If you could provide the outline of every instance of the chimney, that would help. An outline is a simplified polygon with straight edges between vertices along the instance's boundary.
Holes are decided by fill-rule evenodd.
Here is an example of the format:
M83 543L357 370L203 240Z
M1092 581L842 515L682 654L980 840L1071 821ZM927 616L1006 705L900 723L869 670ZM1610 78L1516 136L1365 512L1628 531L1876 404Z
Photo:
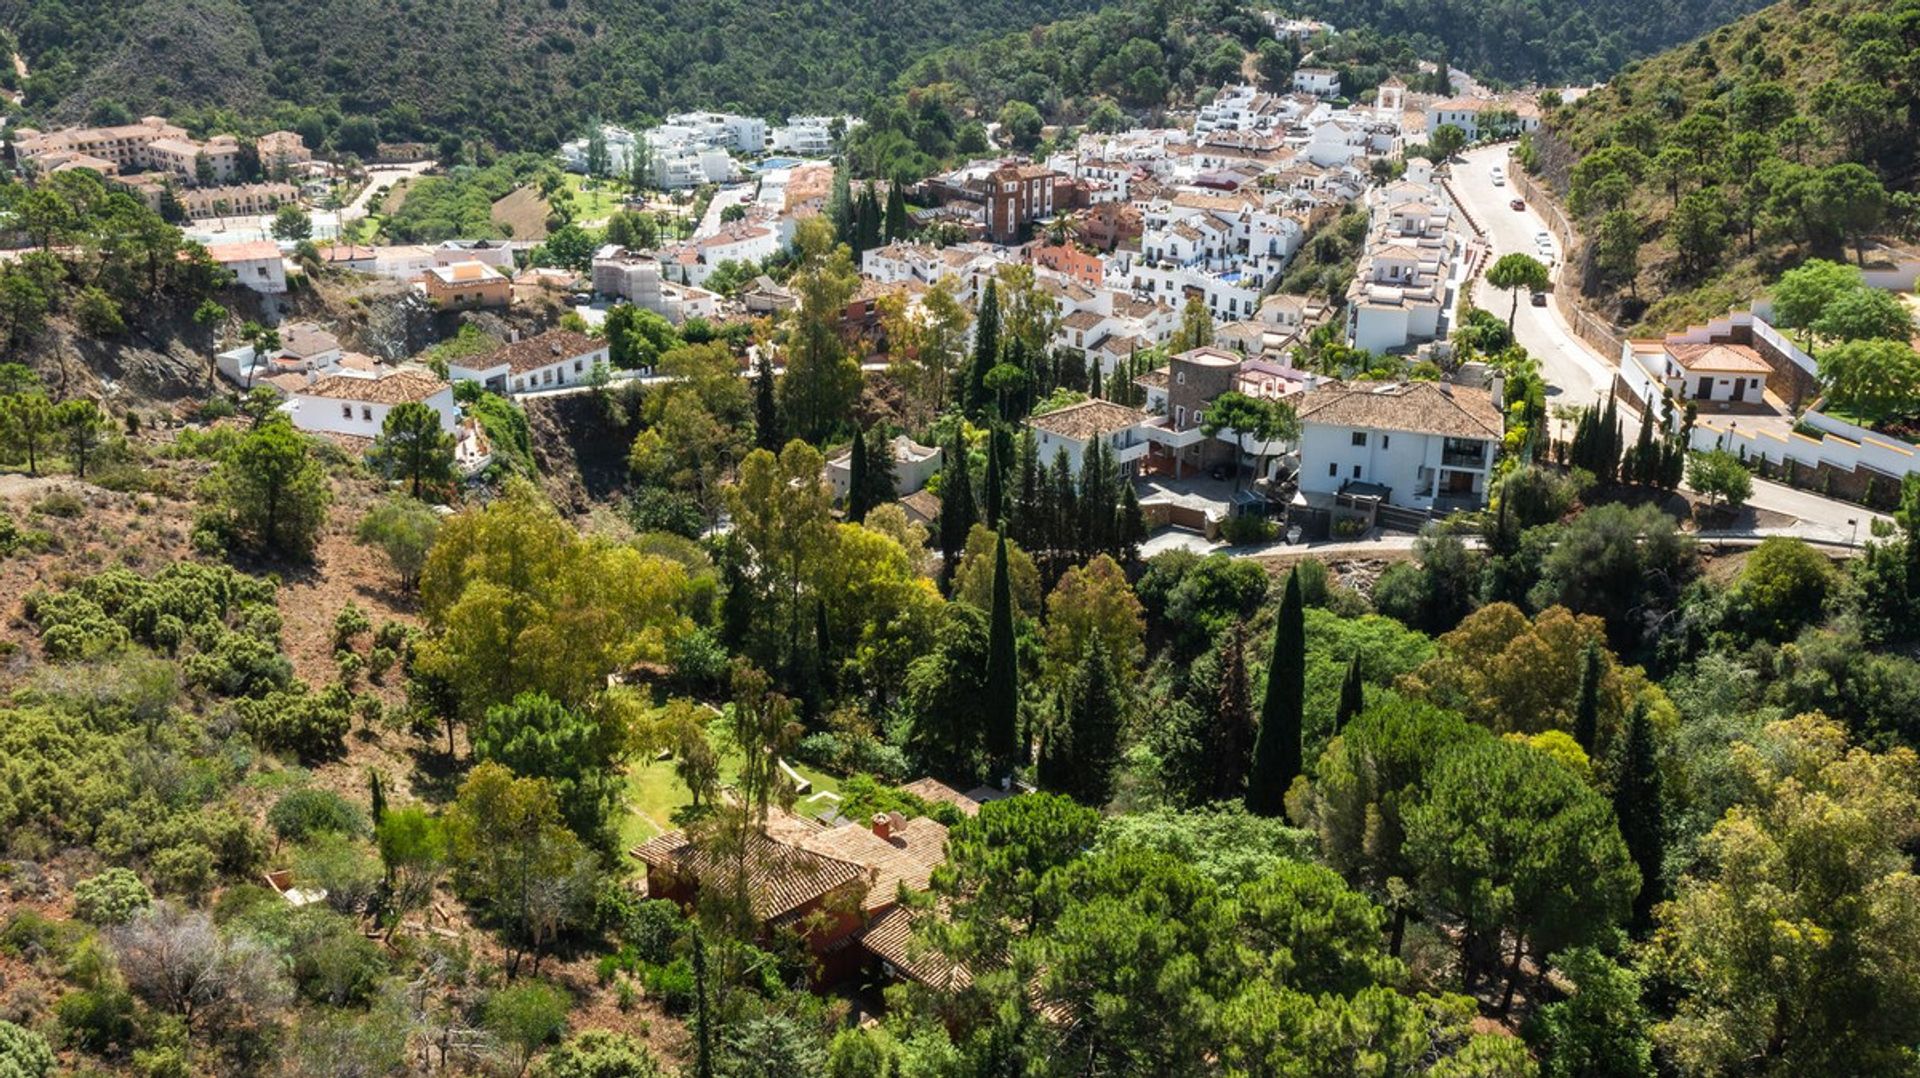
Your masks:
M509 343L518 343L520 339L520 333L518 329L511 329L509 336Z
M1491 399L1495 407L1503 411L1505 407L1504 394L1504 376L1495 372L1491 377L1489 383Z
M880 812L873 815L871 819L871 828L875 836L883 840L890 840L893 829L893 822L890 814L886 812Z

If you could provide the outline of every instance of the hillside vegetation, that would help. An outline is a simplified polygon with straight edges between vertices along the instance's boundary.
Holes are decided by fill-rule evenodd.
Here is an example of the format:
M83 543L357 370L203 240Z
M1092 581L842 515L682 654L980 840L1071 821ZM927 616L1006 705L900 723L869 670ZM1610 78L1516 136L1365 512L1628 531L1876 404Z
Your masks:
M1589 242L1587 290L1617 304L1623 321L1656 331L1717 314L1808 256L1859 258L1874 235L1900 234L1912 226L1915 150L1908 123L1920 98L1915 62L1920 56L1920 3L1812 0L1776 5L1626 70L1606 87L1549 116L1548 135L1521 151L1563 191Z
M1584 83L1604 80L1626 62L1683 41L1761 6L1757 0L1443 0L1436 3L1407 0L1309 0L1292 6L1342 27L1363 25L1383 34L1404 36L1419 43L1428 56L1445 56L1453 65L1480 75L1516 82L1535 81L1550 84Z
M1012 26L1023 27L1091 9L1092 0L821 0L767 6L720 0L662 4L631 0L457 0L428 4L397 0L306 0L297 4L238 0L0 0L0 24L14 31L34 73L26 85L29 108L66 120L217 109L286 123L317 120L334 132L344 116L375 120L379 139L432 141L449 132L508 148L547 148L571 135L590 114L625 119L690 107L734 108L765 115L856 109L920 56L937 47ZM369 131L356 124L346 141L365 142Z

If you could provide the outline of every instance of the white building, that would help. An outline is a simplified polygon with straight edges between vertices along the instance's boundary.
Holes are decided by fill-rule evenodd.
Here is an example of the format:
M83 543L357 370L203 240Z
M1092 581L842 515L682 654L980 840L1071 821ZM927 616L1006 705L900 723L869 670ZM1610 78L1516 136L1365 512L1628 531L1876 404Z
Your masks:
M478 262L493 268L511 272L516 268L511 248L504 242L482 239L478 240L447 240L432 249L433 266L448 266L462 262Z
M894 485L897 497L904 497L923 489L931 476L941 468L943 456L942 448L919 445L903 434L893 437L891 444ZM845 498L849 493L851 482L851 449L834 456L826 465L827 479L836 499Z
M1295 398L1301 426L1299 483L1307 502L1327 503L1339 493L1376 495L1392 505L1419 510L1478 508L1485 504L1489 477L1504 434L1503 415L1493 396L1501 391L1497 379L1491 391L1431 382L1323 384Z
M442 428L451 434L459 428L459 415L450 384L419 368L403 368L379 373L340 372L324 376L289 394L289 409L295 427L305 431L373 438L379 435L388 414L400 404L423 403L441 415Z
M449 374L452 379L478 382L493 393L516 394L588 384L596 364L609 363L609 350L606 343L569 330L552 330L537 336L511 343L485 356L464 358L449 363Z
M288 290L284 259L278 245L270 240L211 246L208 251L214 261L234 274L236 283L264 295L282 295Z
M775 152L807 157L821 158L830 156L834 149L833 128L837 120L843 130L850 130L861 122L855 117L809 116L788 116L786 124L772 129L769 136L769 149Z
M713 112L688 112L669 116L664 127L674 129L685 129L694 133L694 139L709 147L725 149L744 154L759 154L765 151L768 139L766 122L760 118Z
M1297 92L1310 94L1319 97L1338 97L1341 92L1341 82L1338 72L1331 69L1315 67L1302 67L1295 70L1292 77L1292 88Z
M1078 475L1088 448L1095 440L1105 440L1122 475L1132 475L1139 459L1147 455L1149 446L1144 430L1150 418L1143 411L1100 399L1091 399L1027 419L1025 424L1035 432L1040 461L1051 463L1062 448L1066 451L1073 474Z
M1370 226L1367 242L1348 292L1347 338L1353 347L1375 352L1393 352L1446 336L1451 313L1453 280L1464 245L1451 229L1452 211L1446 194L1439 186L1406 179L1375 191L1370 199Z

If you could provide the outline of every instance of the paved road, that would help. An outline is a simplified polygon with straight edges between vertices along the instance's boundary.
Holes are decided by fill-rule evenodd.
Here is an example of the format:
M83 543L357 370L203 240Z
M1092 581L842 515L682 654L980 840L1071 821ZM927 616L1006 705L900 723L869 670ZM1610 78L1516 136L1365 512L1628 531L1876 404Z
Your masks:
M727 207L751 202L756 184L749 182L723 188L716 192L692 237L696 240L716 234L721 229L721 215Z
M380 188L389 187L400 179L419 177L435 166L433 162L417 162L400 165L379 165L369 166L369 181L352 203L342 211L342 220L352 222L368 216L371 202Z
M1553 303L1534 308L1522 294L1514 322L1516 339L1540 360L1549 387L1549 405L1585 405L1604 396L1612 388L1616 359L1603 356L1575 335ZM1506 145L1497 145L1469 151L1452 165L1450 182L1455 193L1468 212L1486 231L1491 248L1488 263L1515 251L1536 255L1535 234L1547 230L1546 222L1530 208L1515 212L1509 203L1520 196L1511 184L1494 185L1489 169L1497 163L1510 172ZM1510 295L1486 284L1483 276L1475 291L1475 303L1504 317L1513 303Z

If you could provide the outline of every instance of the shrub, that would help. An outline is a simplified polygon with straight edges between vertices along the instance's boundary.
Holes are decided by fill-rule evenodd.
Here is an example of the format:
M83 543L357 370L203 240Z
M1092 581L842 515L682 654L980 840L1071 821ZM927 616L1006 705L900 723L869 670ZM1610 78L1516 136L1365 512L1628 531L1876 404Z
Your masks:
M334 650L339 651L351 649L355 638L372 630L372 624L366 614L356 603L349 601L337 614L334 622L332 639Z
M353 836L363 834L368 826L366 820L358 808L333 791L314 788L293 790L283 796L269 811L266 818L268 824L282 840L300 842L319 834L328 833Z
M273 751L291 752L306 760L327 759L339 754L351 725L351 696L343 686L335 685L319 693L313 693L302 683L289 690L275 691L258 700L242 699L235 705L246 732L264 747Z
M327 904L344 913L360 913L371 907L382 883L381 863L359 843L338 834L321 834L299 849L294 857L294 874L299 886L323 888L327 893Z
M681 956L666 964L647 964L642 967L641 980L646 991L660 1002L670 1013L685 1014L692 1006L695 988L692 967L689 959Z
M116 867L80 882L74 889L74 910L77 917L94 925L103 927L122 924L151 903L153 896L138 876L126 868Z
M52 1074L55 1061L51 1049L40 1035L9 1022L0 1021L0 1077L9 1078L45 1078Z
M311 906L299 910L290 922L291 975L299 994L315 1002L335 1006L362 1005L371 999L387 970L387 961L380 946L363 935L352 920L328 909Z
M1272 541L1278 533L1278 526L1267 518L1244 514L1235 514L1227 517L1221 528L1221 535L1229 545L1245 545Z
M197 900L209 892L216 877L216 872L213 852L203 845L191 842L168 847L155 853L151 859L151 871L157 885L165 893L182 895Z
M665 1073L644 1045L627 1034L603 1030L588 1030L567 1041L542 1058L534 1071L536 1078L658 1078Z
M107 1054L131 1041L134 1034L134 1000L126 989L116 984L105 984L98 987L68 992L55 1002L54 1011L67 1044L95 1054Z

